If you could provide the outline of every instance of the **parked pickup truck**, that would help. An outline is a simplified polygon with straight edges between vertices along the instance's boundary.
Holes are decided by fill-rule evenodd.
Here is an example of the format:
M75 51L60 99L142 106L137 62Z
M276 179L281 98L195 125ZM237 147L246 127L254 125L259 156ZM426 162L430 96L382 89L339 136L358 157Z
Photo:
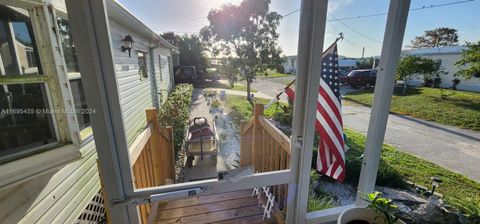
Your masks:
M196 84L199 82L199 78L196 72L195 66L177 66L175 67L174 78L175 84L183 83L187 83Z
M356 87L360 86L366 88L370 88L374 85L376 81L377 71L376 69L366 69L362 70L353 70L347 75L346 79L346 83L353 87Z

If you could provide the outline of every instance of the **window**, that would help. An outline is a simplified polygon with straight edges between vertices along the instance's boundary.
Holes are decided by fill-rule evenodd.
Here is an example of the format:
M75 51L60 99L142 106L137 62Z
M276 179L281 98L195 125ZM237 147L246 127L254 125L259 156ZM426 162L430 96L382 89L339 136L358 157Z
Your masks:
M26 10L0 5L0 53L2 65L0 70L2 75L12 76L25 75L38 75L42 74L38 55L32 28L28 14Z
M72 95L75 106L75 110L77 114L77 118L80 131L80 138L82 140L91 135L92 132L91 127L90 119L88 111L88 106L86 100L85 93L78 64L78 60L75 51L75 44L72 39L70 26L68 21L59 17L58 22L59 31L61 38L64 58L66 63L69 82L70 82Z
M44 83L35 83L33 84L23 84L1 85L0 90L0 157L21 151L55 142L55 135L52 118L48 111L49 107Z
M148 72L146 58L147 54L144 52L138 51L138 60L139 72L141 79L144 78L148 78Z
M33 31L28 12L22 9L0 5L0 118L0 163L30 152L47 147L57 142L56 134L48 96L48 91L45 84L47 80L43 73L41 68Z

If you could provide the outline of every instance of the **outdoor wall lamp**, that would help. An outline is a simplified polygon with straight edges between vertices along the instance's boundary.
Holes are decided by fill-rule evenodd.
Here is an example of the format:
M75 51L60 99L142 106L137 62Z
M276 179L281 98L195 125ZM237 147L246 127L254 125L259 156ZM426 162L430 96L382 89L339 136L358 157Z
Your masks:
M130 58L131 56L131 49L133 48L134 44L133 38L129 35L126 35L122 41L123 44L121 49L122 51L123 52L128 51L129 55Z

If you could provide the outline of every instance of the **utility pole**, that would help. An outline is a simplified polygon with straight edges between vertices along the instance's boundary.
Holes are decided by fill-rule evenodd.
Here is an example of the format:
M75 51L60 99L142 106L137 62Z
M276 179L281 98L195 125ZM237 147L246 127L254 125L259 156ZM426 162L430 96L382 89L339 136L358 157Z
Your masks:
M362 60L364 58L365 48L366 47L363 47L362 52Z

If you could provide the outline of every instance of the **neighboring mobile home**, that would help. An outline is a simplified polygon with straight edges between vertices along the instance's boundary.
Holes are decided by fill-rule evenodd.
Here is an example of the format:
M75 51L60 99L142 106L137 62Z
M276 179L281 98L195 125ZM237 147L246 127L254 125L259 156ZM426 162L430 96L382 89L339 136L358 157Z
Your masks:
M357 68L357 63L356 65L357 60L352 58L347 58L344 56L339 56L339 61L338 67L339 65L339 71L341 71L345 73L346 74L353 70ZM286 56L286 61L282 64L285 73L291 73L296 74L297 72L297 57L296 55Z
M455 73L458 72L458 68L455 65L456 62L463 58L463 51L467 48L464 46L448 46L446 47L425 48L402 50L402 55L414 55L423 57L428 58L440 62L440 66L445 70L443 71L448 73L441 76L441 80L440 87L445 88L450 88L453 84L452 80L456 78L460 80L460 84L457 85L457 89L462 90L469 91L480 92L480 79L475 77L467 80L460 76L455 76ZM423 76L418 76L408 84L419 86L424 84Z
M94 113L87 105L75 50L82 47L73 42L65 4L62 0L0 0L0 223L77 223L81 220L98 219L104 212L100 191L100 184L96 162L97 158L89 114ZM146 124L145 109L153 107L159 107L166 98L173 85L173 64L178 56L178 50L145 25L118 3L114 1L107 1L113 57L123 120L128 144L131 145ZM128 34L135 42L130 52L123 50L123 41Z

